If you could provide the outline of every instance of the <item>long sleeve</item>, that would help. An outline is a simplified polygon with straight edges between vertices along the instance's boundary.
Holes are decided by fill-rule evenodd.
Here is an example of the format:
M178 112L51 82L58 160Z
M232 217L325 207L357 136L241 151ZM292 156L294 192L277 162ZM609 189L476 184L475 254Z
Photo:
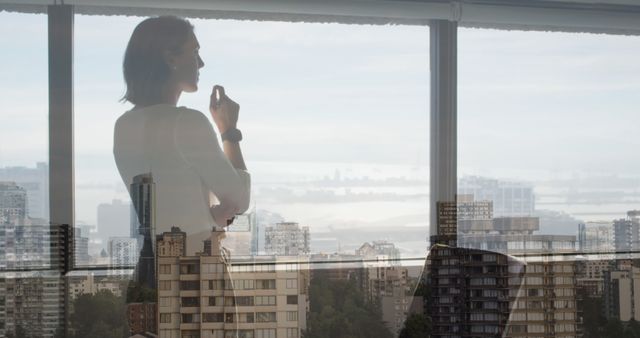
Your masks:
M219 203L212 208L212 214L217 224L225 226L224 220L229 219L234 215L245 211L249 208L250 192L250 176L248 172L233 167L220 147L217 136L208 119L201 112L181 107L174 131L175 144L182 157L190 169L198 175L203 185L214 194Z

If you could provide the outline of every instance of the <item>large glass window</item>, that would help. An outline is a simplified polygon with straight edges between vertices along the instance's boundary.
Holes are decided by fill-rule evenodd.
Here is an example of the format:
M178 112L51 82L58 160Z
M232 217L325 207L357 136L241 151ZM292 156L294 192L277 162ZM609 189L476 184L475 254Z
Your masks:
M605 335L597 325L608 327L630 319L630 306L622 304L633 294L616 287L628 288L632 283L628 274L638 270L630 259L636 258L640 226L637 210L640 161L631 153L640 143L633 135L640 118L637 114L640 68L634 58L640 51L640 37L597 34L491 30L459 28L459 155L458 208L466 211L458 221L460 246L516 255L527 262L526 270L519 273L511 267L507 286L524 294L510 293L510 324L513 332L575 336L575 327L582 324L589 337ZM550 314L559 320L556 327L535 322Z

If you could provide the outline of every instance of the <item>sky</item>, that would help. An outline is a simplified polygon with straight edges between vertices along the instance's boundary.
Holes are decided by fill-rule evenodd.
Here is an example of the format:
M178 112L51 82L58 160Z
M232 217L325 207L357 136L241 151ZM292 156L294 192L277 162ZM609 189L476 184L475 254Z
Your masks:
M257 189L276 182L319 179L339 171L346 177L409 177L428 181L429 109L429 27L290 23L220 20L193 20L205 64L200 77L200 91L182 96L179 104L207 112L209 94L213 84L224 84L227 94L241 105L239 126L244 133L243 149ZM640 143L636 130L640 124L640 62L640 37L593 34L508 31L460 28L458 36L459 174L531 181L590 175L616 175L640 178L640 159L634 154ZM124 91L121 69L122 55L131 32L141 17L75 16L74 77L77 217L94 224L96 203L126 197L112 160L113 123L130 105L118 102ZM0 44L6 47L0 57L0 86L4 103L0 109L0 166L31 166L47 158L47 66L46 15L0 13ZM414 215L405 225L413 225L428 212L422 196L410 203L322 206L312 210L297 206L281 206L282 212L328 226L338 226L349 220L365 224L382 224L387 220Z

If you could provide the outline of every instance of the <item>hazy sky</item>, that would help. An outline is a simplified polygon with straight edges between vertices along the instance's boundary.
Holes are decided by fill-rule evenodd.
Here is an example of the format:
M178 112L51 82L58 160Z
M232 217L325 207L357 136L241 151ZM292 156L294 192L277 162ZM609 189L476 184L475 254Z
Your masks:
M339 165L316 166L312 163L356 163L369 169L351 174L357 176L368 170L378 173L380 177L421 175L427 180L429 92L429 31L427 27L285 23L220 20L193 20L206 66L201 71L199 92L182 96L180 104L206 112L210 88L215 84L225 85L228 94L241 105L240 127L244 134L243 148L256 183L275 179L281 171L281 178L330 175ZM582 173L640 176L640 161L635 153L640 143L637 131L640 125L640 38L631 36L459 29L459 173L528 180ZM131 106L117 102L124 92L121 70L122 54L132 30L142 17L75 16L75 102L76 174L80 215L89 220L95 212L95 202L83 204L82 197L107 201L117 194L103 195L97 191L82 190L82 185L111 185L119 180L111 154L113 126L116 118ZM32 165L47 158L47 66L46 15L0 13L0 44L4 47L0 58L3 104L0 110L0 165ZM399 207L383 217L405 214L412 212ZM410 171L420 164L423 170Z

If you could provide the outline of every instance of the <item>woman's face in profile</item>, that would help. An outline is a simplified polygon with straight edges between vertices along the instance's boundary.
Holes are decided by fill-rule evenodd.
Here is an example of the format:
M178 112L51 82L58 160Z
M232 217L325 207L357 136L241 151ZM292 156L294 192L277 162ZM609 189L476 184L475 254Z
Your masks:
M197 86L199 78L199 69L203 67L204 63L199 54L199 49L200 47L195 34L192 33L184 44L180 53L174 56L173 61L172 79L176 84L179 89L185 92L193 92L197 91Z

